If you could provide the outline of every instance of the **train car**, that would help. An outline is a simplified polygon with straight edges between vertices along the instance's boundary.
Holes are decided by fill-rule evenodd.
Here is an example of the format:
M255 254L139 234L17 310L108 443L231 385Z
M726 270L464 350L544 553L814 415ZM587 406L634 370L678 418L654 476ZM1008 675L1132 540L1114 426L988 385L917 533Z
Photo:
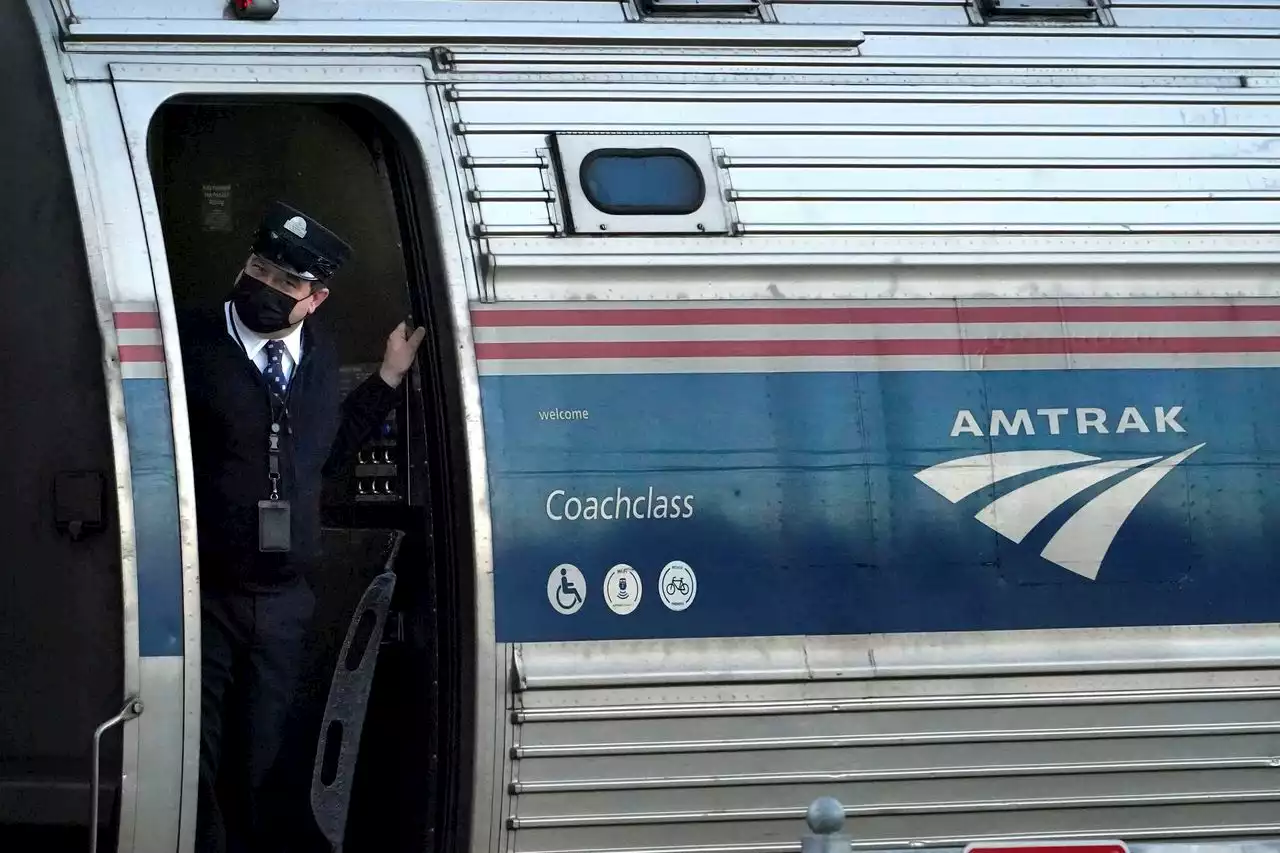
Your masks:
M323 311L353 383L375 364L387 331L408 313L431 330L397 413L329 488L309 673L282 764L299 794L298 850L369 851L409 853L782 853L798 849L806 805L821 794L840 799L855 848L959 850L969 844L1121 842L1137 853L1277 851L1280 837L1280 422L1280 2L1262 0L775 0L0 0L5 133L0 134L0 328L5 559L0 606L0 848L189 853L194 847L200 687L200 570L179 313L226 297L265 203L285 199L348 237L355 250ZM388 535L401 536L392 601L367 648L379 650L354 764L326 765L331 685L363 592L383 570ZM317 816L340 775L342 807Z

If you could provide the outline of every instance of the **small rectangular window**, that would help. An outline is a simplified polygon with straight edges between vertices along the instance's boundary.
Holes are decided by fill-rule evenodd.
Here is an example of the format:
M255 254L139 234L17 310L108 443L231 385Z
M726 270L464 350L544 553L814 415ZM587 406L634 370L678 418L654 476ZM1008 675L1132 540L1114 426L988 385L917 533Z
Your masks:
M1020 23L1030 21L1056 22L1061 23L1099 22L1100 0L973 0L972 8L978 23Z
M761 11L761 0L636 0L638 10L641 15L647 17L742 17L759 18Z
M706 195L706 185L697 166L689 156L678 149L664 148L605 148L592 151L583 159L579 168L579 180L584 194L593 207L608 215L686 215L694 213L703 205Z
M720 170L707 135L645 135L637 134L593 135L566 134L553 137L570 232L583 235L644 234L723 234L729 230L729 218Z

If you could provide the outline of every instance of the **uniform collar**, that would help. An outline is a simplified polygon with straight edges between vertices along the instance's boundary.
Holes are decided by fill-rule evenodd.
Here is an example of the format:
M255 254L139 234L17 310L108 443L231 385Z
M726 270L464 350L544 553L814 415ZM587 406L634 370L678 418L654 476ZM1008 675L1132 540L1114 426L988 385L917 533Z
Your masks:
M249 360L253 360L270 339L247 327L240 319L233 303L227 302L225 306ZM294 364L300 363L302 328L304 324L300 323L288 336L282 339Z

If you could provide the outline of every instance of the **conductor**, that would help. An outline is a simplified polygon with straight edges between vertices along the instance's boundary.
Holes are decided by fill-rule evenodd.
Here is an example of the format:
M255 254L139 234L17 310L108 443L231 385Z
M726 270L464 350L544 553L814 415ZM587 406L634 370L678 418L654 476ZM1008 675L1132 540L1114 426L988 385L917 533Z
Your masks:
M328 298L330 281L350 254L350 246L309 216L281 203L270 204L228 300L214 311L184 319L181 329L194 467L201 576L202 697L197 846L199 853L257 853L266 849L264 796L266 778L280 747L284 722L302 665L303 642L315 601L306 577L319 549L322 475L342 465L375 431L398 402L397 389L414 361L426 328L409 331L403 323L388 336L381 366L343 400L339 399L337 352L312 316ZM246 749L224 756L224 731L233 722L245 735Z

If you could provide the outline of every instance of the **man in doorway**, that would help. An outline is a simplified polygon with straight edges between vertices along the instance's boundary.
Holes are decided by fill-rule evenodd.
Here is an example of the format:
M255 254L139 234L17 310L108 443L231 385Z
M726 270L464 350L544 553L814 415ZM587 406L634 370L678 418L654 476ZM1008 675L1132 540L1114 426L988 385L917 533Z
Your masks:
M311 317L328 298L330 281L351 252L348 245L312 218L279 202L267 209L246 262L227 301L217 311L183 322L181 332L194 465L201 574L202 692L197 850L201 853L264 853L265 781L281 745L283 727L298 680L314 600L306 576L319 551L322 476L342 465L377 429L397 403L399 386L414 361L426 329L408 330L404 322L388 336L380 369L340 401L337 350ZM247 751L236 755L222 753L228 722L236 722L247 734ZM236 790L237 808L228 810L218 791Z

